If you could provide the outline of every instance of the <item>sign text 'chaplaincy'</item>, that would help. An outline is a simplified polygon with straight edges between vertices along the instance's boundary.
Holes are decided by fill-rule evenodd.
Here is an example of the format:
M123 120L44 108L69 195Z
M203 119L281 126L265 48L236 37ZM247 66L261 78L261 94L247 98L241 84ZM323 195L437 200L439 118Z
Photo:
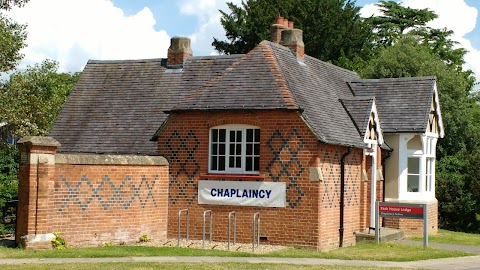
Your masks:
M285 183L273 182L259 182L237 181L224 181L200 180L198 188L198 204L205 204L228 205L251 206L274 207L285 207L286 193L286 187Z

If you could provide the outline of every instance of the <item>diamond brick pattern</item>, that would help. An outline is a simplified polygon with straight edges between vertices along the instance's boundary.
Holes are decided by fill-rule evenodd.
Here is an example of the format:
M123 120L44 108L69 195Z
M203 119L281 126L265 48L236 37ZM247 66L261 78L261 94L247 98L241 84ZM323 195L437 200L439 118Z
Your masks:
M75 185L63 175L60 175L60 180L64 183L68 190L69 194L65 200L62 203L58 211L61 211L67 207L70 201L76 202L84 212L94 200L97 199L104 210L110 210L115 204L119 204L124 209L129 209L137 197L140 202L141 207L145 208L148 201L151 200L154 206L157 207L156 201L153 195L153 190L158 179L157 175L150 184L144 175L137 187L131 177L127 175L117 187L108 175L104 176L101 181L96 187L85 174ZM92 192L86 198L80 190L83 187L87 187L85 189ZM141 192L143 190L147 191L147 195L143 196ZM109 195L102 194L104 193L109 194Z
M338 207L340 199L339 188L340 190L340 178L334 176L339 174L339 168L334 167L334 164L338 164L340 158L340 154L336 148L334 152L329 150L325 151L322 158L323 164L329 164L323 168L324 172L327 177L323 182L324 188L324 193L322 197L322 201L325 205L324 208L334 208ZM325 162L329 160L331 162Z
M169 199L174 205L180 199L185 199L190 206L197 198L198 185L194 180L200 169L200 166L196 159L198 146L200 146L200 142L192 129L184 137L177 130L174 130L165 143L170 154L171 168L170 179L171 177ZM188 189L193 189L193 192L188 192Z
M303 140L296 129L292 129L289 135L283 136L279 129L276 129L272 134L267 142L267 145L272 153L272 158L266 168L270 176L274 182L278 182L282 176L286 176L288 178L289 182L286 188L287 192L287 202L291 208L295 208L300 202L304 194L297 182L301 175L306 170L299 158L298 155L303 148L305 144ZM289 157L288 159L281 158L281 153L288 153ZM273 167L280 166L280 171L274 171ZM277 140L281 144L278 146Z

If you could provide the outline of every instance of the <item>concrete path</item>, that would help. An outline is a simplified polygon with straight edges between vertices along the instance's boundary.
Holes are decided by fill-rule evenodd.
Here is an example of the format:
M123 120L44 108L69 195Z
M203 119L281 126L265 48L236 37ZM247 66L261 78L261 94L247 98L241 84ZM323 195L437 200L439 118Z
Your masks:
M410 262L396 262L374 261L350 260L326 259L300 258L274 258L262 257L256 258L234 257L191 257L177 256L175 257L132 257L110 258L64 258L34 259L0 259L0 264L20 265L23 264L47 264L90 263L138 262L155 262L159 263L166 262L186 262L191 263L195 262L216 263L236 262L245 263L262 263L285 264L329 265L358 266L381 267L395 267L408 269L417 268L447 270L476 270L480 269L480 256L476 256L457 258L438 259Z

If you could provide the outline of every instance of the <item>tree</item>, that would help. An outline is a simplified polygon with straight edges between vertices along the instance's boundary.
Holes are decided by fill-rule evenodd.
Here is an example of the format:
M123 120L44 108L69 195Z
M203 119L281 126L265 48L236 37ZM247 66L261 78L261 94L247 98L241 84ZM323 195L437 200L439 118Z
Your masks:
M14 6L22 7L23 5L29 1L30 0L1 0L0 3L0 9L7 10L9 10Z
M3 83L0 87L0 122L7 123L7 134L14 134L19 136L36 135L46 135L50 130L54 122L70 92L79 78L79 74L57 73L58 65L55 61L45 60L42 64L38 64L30 67L23 71L17 71L11 75L8 81ZM5 143L5 138L0 139Z
M26 46L25 42L26 38L25 26L12 21L4 16L0 12L0 72L4 72L13 69L16 65L24 56L19 51ZM2 1L0 7L3 7L7 2Z
M218 52L227 54L246 53L252 49L263 40L270 40L270 29L275 18L280 15L294 22L296 27L303 30L305 47L305 53L322 60L338 63L341 57L351 60L357 57L364 59L371 53L370 47L371 33L369 25L362 20L359 15L359 7L355 7L355 2L350 0L248 0L242 2L240 6L231 3L227 3L232 13L221 11L221 23L225 30L228 41L214 40L212 44Z
M426 23L438 17L434 12L427 9L414 9L402 6L398 3L393 1L380 1L377 5L382 13L382 15L370 17L367 21L371 24L376 34L378 44L390 46L408 30L427 31Z

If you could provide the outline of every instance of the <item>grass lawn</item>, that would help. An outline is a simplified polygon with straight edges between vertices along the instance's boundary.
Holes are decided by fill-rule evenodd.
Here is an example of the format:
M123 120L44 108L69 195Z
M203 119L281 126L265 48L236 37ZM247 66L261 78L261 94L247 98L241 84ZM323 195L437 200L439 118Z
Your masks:
M102 247L80 248L71 248L63 250L28 250L0 247L0 258L85 258L145 256L194 256L249 257L281 257L304 258L322 258L333 259L356 260L397 261L412 261L428 259L467 256L472 254L456 251L450 251L431 248L427 248L412 246L407 246L396 243L385 243L378 245L371 243L363 243L355 246L338 249L328 252L319 252L310 250L296 249L292 248L265 254L256 254L235 252L169 247L129 246L116 246Z
M433 236L429 236L429 242L433 242L464 245L480 246L480 234L470 234L466 233L443 230L439 229L437 235ZM420 241L424 238L420 237L412 237L411 240L418 240Z
M400 268L389 268L367 267L350 267L346 266L324 265L317 266L307 265L266 264L234 263L220 263L216 264L206 263L93 263L83 264L79 263L77 264L25 264L21 265L21 269L25 270L62 269L82 270L85 269L100 269L104 270L117 269L136 269L140 270L157 269L163 270L178 269L214 270L229 270L233 269L238 270L266 270L270 269L281 270L356 270L376 270L380 269L391 270L400 270ZM2 265L2 270L18 269L19 265Z

